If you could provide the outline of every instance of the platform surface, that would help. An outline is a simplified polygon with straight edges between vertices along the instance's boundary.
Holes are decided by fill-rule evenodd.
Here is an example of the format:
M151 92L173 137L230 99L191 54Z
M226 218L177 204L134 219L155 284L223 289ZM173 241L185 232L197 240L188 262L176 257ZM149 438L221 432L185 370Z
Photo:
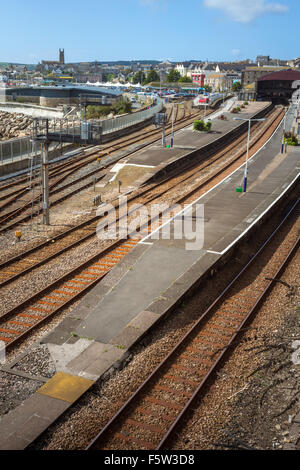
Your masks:
M114 342L114 337L118 336L126 325L142 311L153 311L152 304L161 298L166 297L166 291L187 272L196 263L200 261L199 278L201 274L201 266L204 273L209 265L208 256L210 256L210 262L214 263L216 258L223 255L257 220L298 177L300 168L300 150L292 147L286 155L278 153L282 131L280 127L278 132L266 146L249 161L248 188L246 193L236 192L236 187L240 186L243 179L244 166L212 190L197 200L197 204L204 204L204 243L201 249L186 250L187 239L152 240L150 236L146 239L124 259L121 265L128 269L121 277L110 284L110 275L84 299L75 309L74 315L80 312L82 305L94 296L94 292L106 285L109 291L98 300L94 299L88 315L75 330L79 336L84 335L104 343Z
M194 149L199 149L214 141L218 138L238 127L242 124L243 121L235 120L236 117L247 119L266 107L267 103L263 102L250 103L247 107L237 114L230 113L227 107L216 112L204 119L205 121L212 120L212 131L208 133L204 132L194 131L192 125L189 126L176 132L174 140L174 148L162 148L160 143L158 142L140 151L127 159L127 163L134 164L156 166L169 162L190 152ZM221 113L226 117L226 120L217 119ZM170 135L165 139L168 146L170 143Z

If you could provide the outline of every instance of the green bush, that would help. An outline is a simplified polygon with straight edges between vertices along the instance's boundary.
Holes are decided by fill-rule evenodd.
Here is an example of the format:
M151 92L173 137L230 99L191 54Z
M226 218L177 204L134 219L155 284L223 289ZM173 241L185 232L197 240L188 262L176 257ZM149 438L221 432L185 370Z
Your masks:
M195 120L193 124L193 128L194 130L203 131L204 129L204 121L202 120Z
M293 136L284 139L284 142L288 143L287 144L287 145L294 146L298 145L298 140L296 136L292 135Z
M209 121L206 123L206 129L204 129L208 132L210 132L211 131L212 123L213 122Z
M132 107L131 102L128 101L130 100L124 100L117 102L115 105L111 106L93 106L91 105L87 107L86 118L89 119L98 119L102 117L105 117L112 113L115 114L124 114L131 113L132 111Z
M211 121L209 121L206 123L202 120L195 120L193 125L193 129L199 131L203 131L210 132L212 124Z
M131 113L132 111L132 106L130 101L125 99L121 101L119 101L112 107L116 114L124 114Z
M250 104L246 101L242 104L246 105Z
M112 111L112 107L110 106L92 106L92 105L87 107L86 116L87 119L97 119L101 117L109 115Z
M180 83L191 83L193 82L192 79L191 80L188 76L184 76L182 77L177 81Z

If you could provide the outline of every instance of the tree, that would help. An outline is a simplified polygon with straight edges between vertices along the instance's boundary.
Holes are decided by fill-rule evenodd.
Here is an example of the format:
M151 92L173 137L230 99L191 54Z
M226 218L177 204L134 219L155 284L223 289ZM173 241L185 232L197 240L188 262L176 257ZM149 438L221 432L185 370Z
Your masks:
M155 70L150 70L152 71L149 71L145 80L144 81L145 84L152 82L156 82L160 81L160 78L158 74Z
M208 85L204 85L205 90L209 93L212 91L212 87Z
M232 91L237 92L241 90L242 86L241 87L241 82L237 81L238 82L233 83L232 87Z
M140 71L139 71L134 75L133 79L133 83L136 84L141 83L145 80L145 76L144 72Z
M115 75L111 73L112 74L108 74L107 76L107 80L108 82L112 82L115 77Z
M188 83L192 83L192 79L187 76L185 76L181 77L178 81L179 82Z
M176 71L178 70L172 69L167 76L167 82L171 83L175 83L178 82L181 77L180 72Z

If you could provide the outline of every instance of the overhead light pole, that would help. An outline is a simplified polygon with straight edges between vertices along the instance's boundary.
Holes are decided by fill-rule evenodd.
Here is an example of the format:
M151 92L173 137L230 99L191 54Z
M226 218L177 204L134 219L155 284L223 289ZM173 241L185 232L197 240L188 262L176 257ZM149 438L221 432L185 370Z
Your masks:
M248 134L247 145L246 160L244 172L243 191L245 193L247 189L247 182L248 166L249 148L250 140L250 136L251 122L254 121L263 121L267 120L264 118L260 119L242 118L234 118L234 120L248 121Z
M162 76L162 72L161 69L159 74L160 80L160 96L162 99L162 81L161 74Z
M172 125L171 140L171 146L170 144L171 148L172 148L174 144L174 103L172 103Z
M284 152L284 144L286 128L286 117L287 111L285 108L285 112L283 126L283 134L281 146L281 154L285 153Z

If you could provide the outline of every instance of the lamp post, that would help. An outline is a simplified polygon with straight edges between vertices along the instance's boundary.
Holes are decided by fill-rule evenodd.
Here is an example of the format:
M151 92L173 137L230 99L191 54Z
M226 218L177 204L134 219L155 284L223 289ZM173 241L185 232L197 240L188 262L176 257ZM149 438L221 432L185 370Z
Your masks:
M48 156L49 142L50 141L46 140L42 142L42 183L43 205L43 225L50 225L50 213L49 190L49 161ZM47 133L48 131L48 119L47 121Z
M160 79L160 96L162 100L162 77L161 76L162 72L160 71L159 75Z
M285 137L286 121L286 115L287 113L285 108L285 112L283 126L283 134L281 146L281 154L285 153L284 152L284 141Z
M263 121L267 120L264 118L260 119L242 118L234 118L234 120L248 121L248 134L247 145L246 160L244 172L243 191L245 193L247 189L247 182L248 166L249 148L250 140L250 136L251 122L254 121Z
M172 125L171 140L171 145L170 145L172 149L174 142L174 102L172 105Z

